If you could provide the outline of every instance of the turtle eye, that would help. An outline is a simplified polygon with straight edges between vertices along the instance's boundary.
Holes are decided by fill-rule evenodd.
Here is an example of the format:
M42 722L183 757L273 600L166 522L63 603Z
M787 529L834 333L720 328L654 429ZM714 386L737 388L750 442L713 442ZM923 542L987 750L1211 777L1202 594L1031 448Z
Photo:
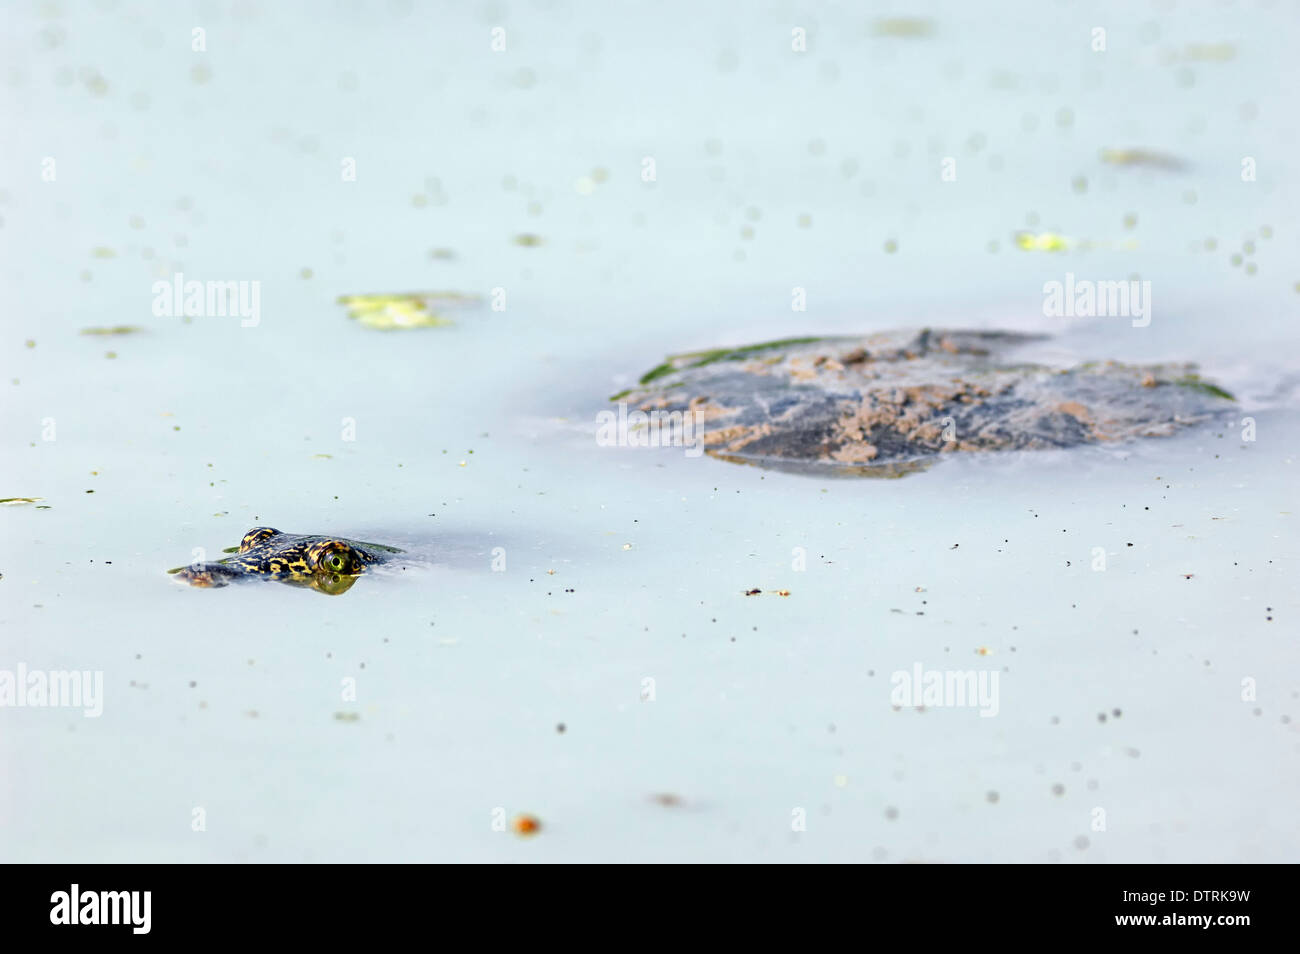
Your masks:
M349 574L357 572L357 561L350 547L340 541L334 541L324 546L315 556L314 565L318 568L332 573Z

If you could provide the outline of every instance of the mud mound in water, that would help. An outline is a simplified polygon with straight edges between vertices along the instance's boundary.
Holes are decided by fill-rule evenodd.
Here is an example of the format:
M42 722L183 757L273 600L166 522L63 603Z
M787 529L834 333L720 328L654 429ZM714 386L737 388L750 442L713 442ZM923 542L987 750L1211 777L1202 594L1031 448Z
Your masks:
M707 452L723 459L784 469L891 476L912 472L943 453L1054 448L1171 434L1180 427L1206 419L1233 399L1228 393L1199 377L1191 364L1128 365L1107 360L1061 369L1013 360L1016 348L1047 337L1014 333L928 329L882 333L865 337L802 338L675 355L644 375L637 386L613 397L645 412L685 412Z

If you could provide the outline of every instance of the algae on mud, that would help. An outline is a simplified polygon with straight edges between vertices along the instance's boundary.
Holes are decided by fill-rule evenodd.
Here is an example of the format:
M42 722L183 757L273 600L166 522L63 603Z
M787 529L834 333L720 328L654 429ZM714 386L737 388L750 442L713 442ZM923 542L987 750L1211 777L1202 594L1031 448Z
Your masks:
M695 432L707 453L724 460L801 472L895 478L921 470L931 459L948 452L1059 448L1164 435L1207 418L1233 397L1185 364L1131 365L1113 361L1095 361L1064 368L1015 360L1015 349L1049 337L1011 332L922 329L851 337L799 338L674 355L641 377L639 385L613 396L649 413L695 415Z

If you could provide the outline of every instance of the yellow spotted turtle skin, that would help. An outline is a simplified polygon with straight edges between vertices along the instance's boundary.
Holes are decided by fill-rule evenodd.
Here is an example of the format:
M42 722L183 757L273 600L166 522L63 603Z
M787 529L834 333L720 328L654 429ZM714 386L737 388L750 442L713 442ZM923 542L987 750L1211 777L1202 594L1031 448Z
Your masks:
M383 545L359 542L339 537L285 533L270 527L256 527L245 533L237 552L226 558L212 563L198 563L171 571L177 578L197 587L219 587L242 579L258 578L305 586L330 594L345 592L368 567L402 551Z

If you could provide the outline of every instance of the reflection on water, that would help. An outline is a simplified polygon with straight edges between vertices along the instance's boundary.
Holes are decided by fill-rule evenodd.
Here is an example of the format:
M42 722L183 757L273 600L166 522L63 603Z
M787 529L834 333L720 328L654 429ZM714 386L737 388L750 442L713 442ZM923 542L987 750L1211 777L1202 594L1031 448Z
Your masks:
M339 595L348 591L363 573L348 574L325 571L318 571L303 575L260 575L236 570L217 564L205 564L194 567L171 568L168 573L196 588L220 588L235 582L254 581L272 581L292 586L307 588L329 595Z

